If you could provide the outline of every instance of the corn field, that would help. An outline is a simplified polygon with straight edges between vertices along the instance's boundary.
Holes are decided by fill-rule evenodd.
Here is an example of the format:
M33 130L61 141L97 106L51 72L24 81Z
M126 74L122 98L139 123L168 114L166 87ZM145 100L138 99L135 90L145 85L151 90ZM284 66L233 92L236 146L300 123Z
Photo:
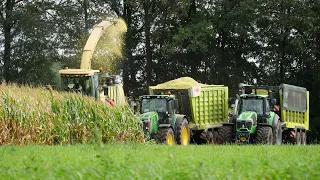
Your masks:
M11 85L2 84L0 87L0 145L7 144L25 145L26 144L45 144L52 145L56 144L101 143L128 142L142 142L143 138L140 123L138 119L129 107L111 107L101 102L96 102L92 97L82 97L80 94L54 91L55 90L38 87Z

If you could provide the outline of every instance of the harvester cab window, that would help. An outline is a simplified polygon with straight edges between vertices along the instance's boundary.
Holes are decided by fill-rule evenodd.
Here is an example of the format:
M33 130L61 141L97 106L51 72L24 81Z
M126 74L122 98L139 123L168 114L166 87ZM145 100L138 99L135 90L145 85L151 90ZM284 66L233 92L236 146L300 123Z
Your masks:
M90 84L89 80L90 81L88 77L64 77L62 80L62 86L63 90L68 91L75 92L79 92L83 93L87 95L90 95L91 93L90 88L89 90Z

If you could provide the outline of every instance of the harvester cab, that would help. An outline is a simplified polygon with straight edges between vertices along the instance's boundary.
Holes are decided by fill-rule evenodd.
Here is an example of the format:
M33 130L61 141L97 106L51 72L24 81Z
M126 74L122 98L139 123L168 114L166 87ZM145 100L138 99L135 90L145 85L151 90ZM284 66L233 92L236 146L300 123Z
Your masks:
M74 92L79 92L83 94L83 95L92 96L98 99L99 95L98 87L99 79L99 72L98 70L94 70L74 69L63 69L65 70L60 70L59 72L61 79L61 90L65 91Z

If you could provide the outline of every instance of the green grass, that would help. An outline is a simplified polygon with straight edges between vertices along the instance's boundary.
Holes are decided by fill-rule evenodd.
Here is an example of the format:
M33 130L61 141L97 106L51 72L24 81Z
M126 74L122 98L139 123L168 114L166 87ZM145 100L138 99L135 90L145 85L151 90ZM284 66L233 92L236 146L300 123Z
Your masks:
M192 145L187 147L179 146L151 145L125 145L118 144L114 145L86 145L64 146L4 146L0 147L0 169L1 179L318 179L320 176L320 150L319 146L211 146L200 146Z

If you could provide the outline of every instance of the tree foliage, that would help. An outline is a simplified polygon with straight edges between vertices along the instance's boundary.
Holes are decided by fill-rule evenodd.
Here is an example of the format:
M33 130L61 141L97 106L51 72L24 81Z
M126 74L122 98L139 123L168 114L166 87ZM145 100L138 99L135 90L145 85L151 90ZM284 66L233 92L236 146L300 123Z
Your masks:
M285 83L306 87L310 92L311 121L314 127L320 128L317 121L320 117L316 112L316 108L320 105L320 76L318 72L320 68L320 2L312 0L216 0L122 0L61 0L57 1L49 0L36 1L22 0L5 0L0 3L0 62L0 76L8 81L33 83L52 84L56 75L56 71L64 65L71 67L79 67L82 49L92 27L103 19L109 16L117 16L123 18L127 24L128 29L124 41L123 58L115 72L120 72L123 77L126 95L136 97L147 92L149 85L153 85L182 76L190 76L203 83L212 84L223 84L229 86L231 96L237 92L238 83L243 82L251 83L255 77L259 84L277 85Z

